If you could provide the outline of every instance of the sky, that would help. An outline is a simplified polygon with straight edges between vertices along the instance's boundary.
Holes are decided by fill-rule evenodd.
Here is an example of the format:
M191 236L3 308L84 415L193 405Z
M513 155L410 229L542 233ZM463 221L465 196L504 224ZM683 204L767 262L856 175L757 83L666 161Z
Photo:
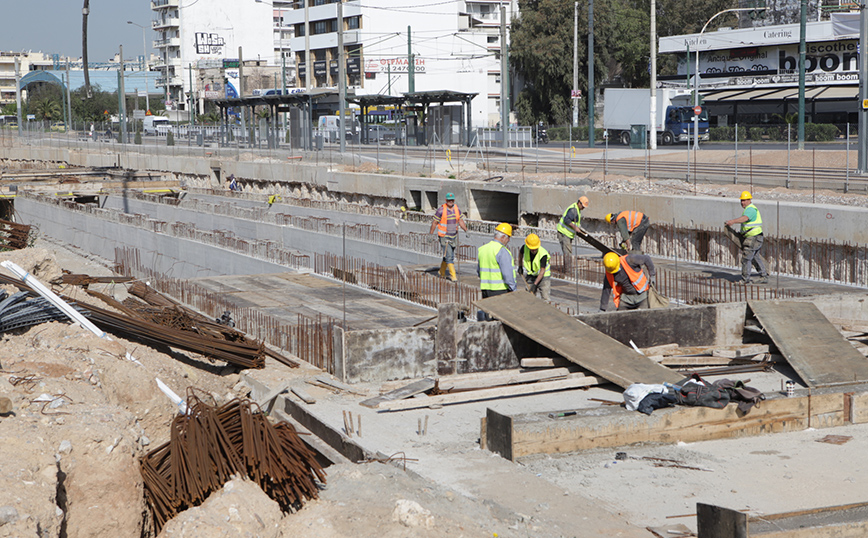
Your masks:
M78 58L82 56L82 16L83 0L2 0L0 4L6 25L0 35L0 51L39 51ZM124 56L130 60L142 55L142 29L126 23L132 21L146 28L146 40L149 53L155 52L151 45L156 35L150 28L153 13L150 8L150 0L90 0L90 14L88 18L88 62L104 62L115 55L122 44L124 48Z

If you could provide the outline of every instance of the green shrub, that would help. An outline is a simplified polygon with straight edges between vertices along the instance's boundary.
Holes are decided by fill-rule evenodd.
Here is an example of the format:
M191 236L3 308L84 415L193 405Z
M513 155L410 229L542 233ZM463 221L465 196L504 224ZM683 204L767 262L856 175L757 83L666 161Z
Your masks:
M709 139L712 141L734 141L734 127L728 126L721 126L719 127L709 127Z
M174 146L175 144L174 136L172 131L168 131L167 133L166 142L167 146Z
M819 124L805 123L805 139L809 141L833 141L840 134L840 130L833 124Z
M764 128L760 127L750 127L748 130L748 138L752 141L758 141L762 140L764 132Z

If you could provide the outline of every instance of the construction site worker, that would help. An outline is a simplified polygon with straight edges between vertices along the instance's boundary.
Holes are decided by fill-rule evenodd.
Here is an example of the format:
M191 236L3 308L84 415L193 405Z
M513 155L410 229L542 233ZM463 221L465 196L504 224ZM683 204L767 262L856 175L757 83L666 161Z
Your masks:
M629 244L629 250L636 252L641 253L641 244L650 222L648 216L641 212L637 211L628 211L624 210L617 214L613 213L607 214L605 218L607 223L615 223L619 231L621 237L620 248L627 250Z
M507 223L500 223L495 229L494 239L488 243L478 248L478 256L477 273L480 279L480 286L483 298L494 296L516 290L515 273L512 255L507 246L512 235L512 226Z
M581 220L581 211L588 207L589 203L589 199L585 196L580 196L577 202L567 207L557 225L558 236L564 258L565 273L569 274L571 272L573 252L572 243L576 233L586 234L585 230L581 228L580 224Z
M648 296L648 290L655 280L656 272L653 262L649 256L641 254L631 254L620 256L612 251L604 255L603 261L606 271L600 303L600 310L605 311L609 303L610 294L617 310L639 309L649 309Z
M467 228L459 209L455 204L455 194L450 192L445 195L445 203L437 208L429 233L433 234L436 228L443 255L439 271L440 277L445 277L448 268L450 280L456 281L457 277L454 265L454 255L457 245L458 227L467 232Z
M268 203L269 207L273 205L276 201L281 200L281 197L278 195L270 195L268 198Z
M549 254L545 248L541 247L541 243L539 237L535 234L530 234L525 238L525 243L521 248L519 254L521 262L518 268L518 273L524 276L527 285L530 292L535 294L539 292L541 298L546 301L550 301L551 275L550 271Z
M752 201L752 194L748 191L743 191L740 196L741 205L743 209L743 215L737 218L725 221L725 225L741 224L741 228L739 233L743 258L742 263L742 284L751 284L751 266L756 267L760 274L759 283L764 284L768 282L768 272L761 258L758 254L763 243L762 219L759 211Z

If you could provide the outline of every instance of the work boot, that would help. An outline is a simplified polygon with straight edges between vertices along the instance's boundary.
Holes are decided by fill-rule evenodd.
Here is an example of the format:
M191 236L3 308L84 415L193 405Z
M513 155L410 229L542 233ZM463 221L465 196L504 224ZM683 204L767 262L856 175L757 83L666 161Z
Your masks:
M441 278L445 278L447 265L446 261L445 260L441 262L441 263L439 271L439 275Z
M456 282L457 280L456 270L455 269L454 264L451 263L447 264L451 282Z
M760 284L766 284L770 281L769 280L768 276L764 276L760 278L758 282Z

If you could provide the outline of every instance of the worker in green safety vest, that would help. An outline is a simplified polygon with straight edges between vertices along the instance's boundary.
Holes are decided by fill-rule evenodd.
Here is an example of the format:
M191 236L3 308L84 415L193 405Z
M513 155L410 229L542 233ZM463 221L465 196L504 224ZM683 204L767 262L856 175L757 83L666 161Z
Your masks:
M743 191L740 197L741 205L744 210L742 216L725 221L725 225L741 224L741 229L739 233L743 259L741 284L751 284L751 266L756 267L760 274L759 284L764 284L768 282L768 272L761 257L758 255L763 243L762 219L759 210L752 202L752 194L748 191Z
M586 234L580 225L581 221L581 211L588 207L589 203L589 199L585 196L580 196L577 202L567 207L557 225L558 236L564 259L564 269L567 274L572 274L572 269L573 253L572 244L576 233Z
M529 234L519 252L520 263L517 271L524 276L528 291L535 294L539 293L540 297L545 301L550 302L551 277L550 268L550 256L546 249L542 247L539 237L535 234Z
M515 272L512 255L507 247L512 234L512 226L507 223L501 223L495 227L494 239L488 243L478 248L478 256L477 273L480 279L480 286L483 298L491 297L516 290ZM478 320L483 321L490 319L485 312L479 311Z

